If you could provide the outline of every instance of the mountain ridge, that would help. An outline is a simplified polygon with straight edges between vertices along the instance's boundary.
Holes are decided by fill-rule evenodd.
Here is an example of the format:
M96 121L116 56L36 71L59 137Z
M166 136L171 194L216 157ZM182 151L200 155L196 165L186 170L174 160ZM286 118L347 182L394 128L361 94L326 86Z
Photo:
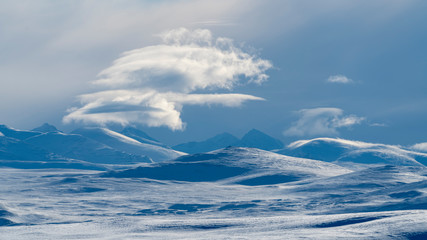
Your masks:
M256 129L253 129L249 131L240 139L229 133L225 132L214 136L203 141L193 141L172 146L172 150L173 149L185 152L190 154L207 152L216 150L230 146L260 148L258 149L267 150L280 149L284 146L281 141L270 136Z

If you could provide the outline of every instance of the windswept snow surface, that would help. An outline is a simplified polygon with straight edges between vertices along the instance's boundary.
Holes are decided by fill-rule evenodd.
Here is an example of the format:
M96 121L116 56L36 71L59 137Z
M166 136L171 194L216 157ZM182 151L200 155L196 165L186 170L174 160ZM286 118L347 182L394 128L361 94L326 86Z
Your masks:
M0 169L0 235L2 239L424 239L427 234L427 173L424 167L384 166L339 175L310 178L300 181L269 185L255 186L229 183L224 181L196 182L151 179L147 178L110 178L100 177L101 172L89 171L53 170L43 171L8 169Z
M414 166L427 165L427 153L417 152L400 146L380 144L368 143L357 141L352 141L343 139L327 138L316 138L316 139L296 141L290 144L284 149L277 151L279 153L292 156L301 157L331 162L341 165L347 166L352 163L371 164L385 164L409 166Z
M107 171L59 169L24 169L0 168L0 239L225 239L427 239L427 168L421 164L415 165L368 164L363 170L351 170L329 162L287 156L253 148L229 147L208 153L182 156L176 159L157 163L147 163L142 166L125 170ZM11 144L24 143L16 139L0 137Z

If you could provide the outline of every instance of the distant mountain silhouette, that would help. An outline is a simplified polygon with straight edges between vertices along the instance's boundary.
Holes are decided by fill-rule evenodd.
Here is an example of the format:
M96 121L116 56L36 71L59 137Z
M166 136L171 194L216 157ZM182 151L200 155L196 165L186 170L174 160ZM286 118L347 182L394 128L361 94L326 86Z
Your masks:
M248 147L255 148L266 150L280 149L284 146L281 141L270 136L258 130L253 129L244 135L242 139L239 139L231 134L227 133L223 133L215 136L204 141L196 142L195 141L181 144L171 147L176 150L177 150L191 154L198 153L202 153L224 148L228 146Z
M202 153L211 151L227 147L228 146L236 146L239 140L238 138L229 133L223 133L215 136L204 141L198 142L194 142L196 141L180 144L172 147L173 149L191 154L198 153Z
M246 147L257 148L265 150L269 150L280 149L284 147L284 145L281 141L270 136L258 130L254 129L253 129L244 135L242 139L238 142L236 146Z
M50 132L62 132L60 131L54 126L47 123L44 123L44 124L31 130L32 131L45 133Z

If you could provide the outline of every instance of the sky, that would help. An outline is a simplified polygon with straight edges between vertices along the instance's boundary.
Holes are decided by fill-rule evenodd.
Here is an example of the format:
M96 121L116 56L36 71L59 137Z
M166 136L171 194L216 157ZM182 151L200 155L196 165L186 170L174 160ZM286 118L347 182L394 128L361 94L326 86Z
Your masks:
M410 145L427 141L427 30L427 2L420 0L377 0L345 1L272 0L260 1L243 0L211 1L196 0L156 1L66 1L40 0L0 1L0 123L19 129L31 129L47 122L67 131L84 126L105 126L115 128L125 125L136 126L163 142L171 145L194 140L202 140L223 132L228 132L239 137L254 128L280 139L286 143L296 140L325 136L392 144Z

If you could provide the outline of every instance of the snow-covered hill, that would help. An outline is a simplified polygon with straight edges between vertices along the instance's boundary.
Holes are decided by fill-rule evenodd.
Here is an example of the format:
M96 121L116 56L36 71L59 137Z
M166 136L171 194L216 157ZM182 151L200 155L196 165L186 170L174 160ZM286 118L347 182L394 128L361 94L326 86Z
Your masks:
M185 154L181 152L176 151L172 149L156 145L145 143L140 142L132 138L117 132L104 128L91 127L75 129L72 133L81 135L106 145L117 150L119 150L129 154L144 155L150 158L155 162L159 162L176 158Z
M352 163L371 164L382 164L399 165L414 166L427 165L427 154L409 150L399 146L380 144L369 143L363 142L332 138L315 138L317 139L295 141L283 149L276 152L278 153L293 156L320 160L328 162L333 162L340 165L348 166Z
M333 164L319 161L285 156L262 150L251 148L229 147L224 149L219 150L208 153L183 156L174 160L150 165L122 171L113 171L103 175L106 177L132 177L147 178L163 180L174 180L195 182L202 181L215 181L227 179L228 182L233 182L245 185L258 185L273 184L303 180L308 178L340 175L351 171L342 167Z

